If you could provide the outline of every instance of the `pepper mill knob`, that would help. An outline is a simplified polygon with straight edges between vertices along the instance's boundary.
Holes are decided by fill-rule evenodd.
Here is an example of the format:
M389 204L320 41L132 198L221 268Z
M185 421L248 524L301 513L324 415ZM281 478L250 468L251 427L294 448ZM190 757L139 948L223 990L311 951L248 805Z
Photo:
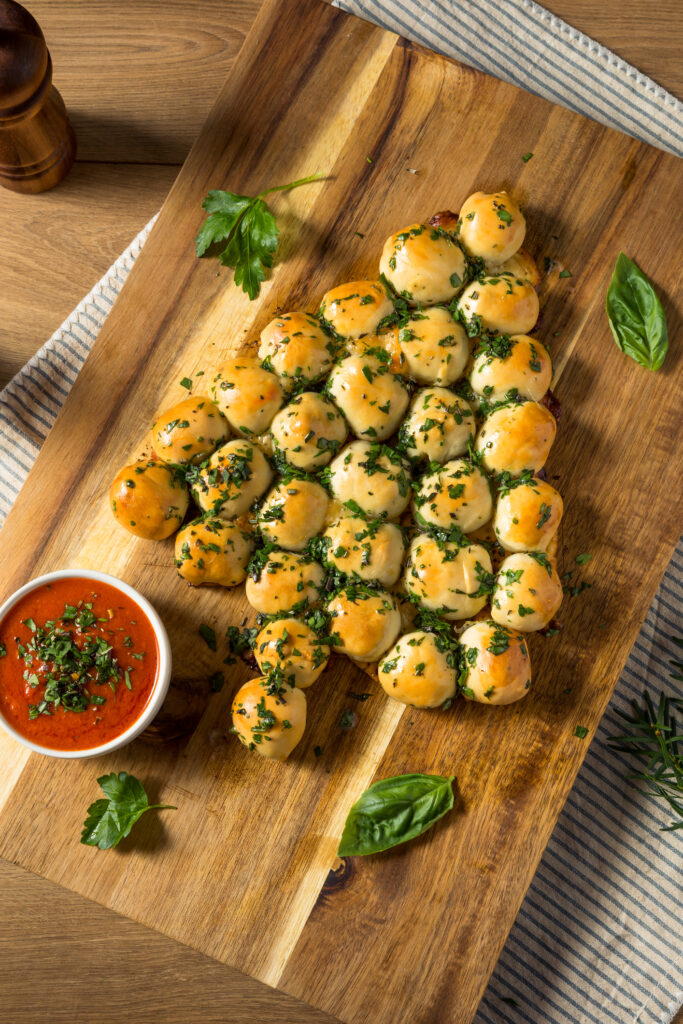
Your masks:
M76 139L61 96L52 84L52 62L40 27L30 13L14 0L0 0L0 185L20 193L38 193L54 187L70 170L76 155Z

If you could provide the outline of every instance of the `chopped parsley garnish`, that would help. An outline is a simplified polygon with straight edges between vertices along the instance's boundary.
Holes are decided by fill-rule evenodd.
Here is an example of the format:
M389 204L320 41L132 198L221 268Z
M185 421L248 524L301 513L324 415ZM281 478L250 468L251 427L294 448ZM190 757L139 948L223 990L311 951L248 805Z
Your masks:
M217 643L215 631L212 627L202 622L199 627L199 634L210 649L215 652L217 649Z
M108 685L115 695L117 683L123 682L128 689L132 689L131 668L123 669L117 661L110 641L92 629L99 623L90 603L77 606L66 605L60 618L47 621L40 626L30 617L23 622L31 632L30 638L24 643L15 638L17 652L26 667L22 676L32 689L44 684L44 691L40 700L28 705L28 715L31 720L42 714L53 715L59 706L65 711L82 712L107 702L105 697L91 691L92 685ZM7 652L3 645L1 655Z
M224 677L222 671L217 671L209 677L210 691L216 693L222 690L224 683Z

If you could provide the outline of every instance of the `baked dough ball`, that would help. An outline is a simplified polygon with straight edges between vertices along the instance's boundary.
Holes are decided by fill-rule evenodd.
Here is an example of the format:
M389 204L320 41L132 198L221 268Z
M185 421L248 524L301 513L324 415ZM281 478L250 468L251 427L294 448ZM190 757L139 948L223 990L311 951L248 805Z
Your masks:
M405 509L409 500L411 487L405 464L397 452L382 445L357 440L348 444L331 463L329 469L329 481L332 494L340 503L355 502L365 514L373 518L397 519Z
M459 221L459 238L466 251L472 255L494 263L501 263L513 256L520 248L524 240L526 229L526 222L521 210L513 198L505 190L491 194L477 192L467 198L461 207Z
M301 554L284 551L274 552L269 556L257 578L249 576L246 583L245 591L248 602L257 612L266 615L271 615L290 611L296 607L302 607L317 604L324 574L321 566L310 558Z
M378 666L379 682L387 695L406 704L420 708L432 708L441 706L446 701L454 697L456 692L456 675L452 655L441 649L438 639L434 634L422 631L414 631L400 637Z
M334 359L336 346L334 342L325 332L316 318L308 313L294 312L275 317L261 332L258 353L260 359L269 363L285 391L289 392L303 383L308 384L322 379L329 371Z
M537 293L529 282L520 278L513 278L506 276L488 277L474 281L466 287L458 300L457 307L471 337L479 335L484 331L498 332L504 334L523 334L529 332L537 322L539 313L539 301Z
M465 459L459 458L448 461L440 468L423 476L414 499L414 514L417 521L445 530L456 527L466 533L476 530L490 520L493 510L493 501L488 480L478 467Z
M393 644L400 632L401 618L395 598L385 590L370 590L353 584L328 601L327 610L331 617L329 629L332 635L338 637L340 642L335 648L351 658L365 663L376 661Z
M356 339L364 335L376 333L380 321L394 312L394 306L381 282L364 280L352 282L335 287L324 295L320 313L341 338Z
M449 385L463 375L471 351L466 332L450 311L441 305L415 313L402 327L392 326L386 334L400 350L400 371L423 384Z
M417 391L413 397L408 415L402 425L399 437L404 450L412 458L425 458L431 462L443 463L467 452L469 443L474 440L475 424L474 413L469 403L447 388L433 387Z
M516 553L507 556L503 561L497 574L495 588L491 598L491 616L494 621L525 633L543 629L547 626L557 612L562 602L562 585L554 566L543 553Z
M291 464L302 470L309 471L325 466L345 441L348 432L346 422L334 405L326 396L315 392L304 392L298 395L275 416L271 426L271 431L274 447Z
M506 471L515 477L527 470L538 473L545 463L555 438L556 430L556 420L545 406L534 402L525 402L501 406L486 417L475 441L475 450L481 454L485 468L490 472L499 473Z
M161 461L174 464L198 463L208 456L227 439L230 433L228 422L213 401L205 396L196 396L182 401L164 412L157 419L152 428L153 450Z
M525 249L521 249L503 263L485 262L486 276L508 275L514 278L520 278L529 282L534 288L538 287L541 281L541 274L533 257Z
M460 686L465 697L478 702L499 705L509 704L525 696L531 684L531 669L529 655L525 639L521 634L490 620L473 623L460 636L466 675Z
M347 575L355 576L364 581L377 581L386 587L392 586L400 577L405 547L402 531L395 524L369 521L357 516L344 516L328 527L324 534L327 545L324 561Z
M304 689L312 685L322 673L328 663L330 651L326 644L322 644L314 631L306 624L294 618L281 618L265 625L256 638L254 649L254 655L261 672L267 675L275 670L288 683Z
M160 462L143 460L124 467L118 473L111 484L109 496L114 516L121 526L138 537L153 540L165 539L175 532L182 523L189 504L189 497L186 485L178 471Z
M526 335L513 335L508 337L496 336L482 344L476 351L469 377L473 391L492 403L504 401L511 391L533 401L540 401L550 386L552 378L552 363L547 349L538 341Z
M278 692L269 693L267 676L251 680L242 686L235 695L232 706L232 725L239 739L249 748L270 759L284 761L301 739L305 730L307 703L302 689L288 687Z
M534 477L528 480L522 480L515 486L502 489L497 500L494 517L494 530L499 544L507 551L513 552L532 551L546 551L560 524L563 513L563 500L558 491L547 482Z
M418 535L411 543L404 578L406 589L421 605L429 610L440 612L448 620L465 619L473 616L484 607L488 599L492 567L489 553L482 545L474 544L460 547L456 544L439 542L426 535Z
M347 355L332 371L328 379L327 390L345 417L352 431L357 436L383 441L394 433L402 419L409 401L409 394L404 384L390 370L387 363L372 353Z
M405 298L411 305L430 305L451 300L463 286L467 272L465 256L454 236L443 229L422 224L414 224L389 237L385 243L380 262L380 270L398 294Z
M254 356L243 355L234 357L224 362L211 380L209 391L237 435L257 435L266 431L284 399L283 391L276 375L261 366Z
M325 521L329 500L327 493L321 485L311 480L291 478L286 480L281 479L267 495L258 513L258 526L265 539L286 550L298 552L302 551L310 539L322 531Z
M191 487L194 499L202 510L229 519L239 516L247 512L252 503L264 493L271 481L272 471L267 459L260 447L252 441L236 439L222 446L191 475Z
M232 588L246 579L248 563L254 548L253 534L241 525L213 517L205 517L194 520L177 533L175 541L175 564L179 575L192 585L213 584Z

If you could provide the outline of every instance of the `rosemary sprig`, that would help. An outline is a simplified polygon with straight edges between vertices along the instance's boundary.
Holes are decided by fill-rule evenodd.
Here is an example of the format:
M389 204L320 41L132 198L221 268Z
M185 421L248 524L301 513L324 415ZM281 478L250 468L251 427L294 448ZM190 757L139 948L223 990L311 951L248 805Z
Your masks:
M620 711L616 712L629 728L624 735L611 737L607 740L613 749L633 755L643 766L642 770L628 776L639 791L653 798L666 800L676 817L668 826L663 826L662 831L673 831L683 829L683 755L681 747L683 734L678 734L674 713L683 713L683 699L673 697L661 692L657 707L648 693L644 692L642 705L635 700L631 701L633 714L629 715ZM669 662L672 666L672 679L683 680L683 662L674 659ZM672 638L676 645L683 649L683 638Z

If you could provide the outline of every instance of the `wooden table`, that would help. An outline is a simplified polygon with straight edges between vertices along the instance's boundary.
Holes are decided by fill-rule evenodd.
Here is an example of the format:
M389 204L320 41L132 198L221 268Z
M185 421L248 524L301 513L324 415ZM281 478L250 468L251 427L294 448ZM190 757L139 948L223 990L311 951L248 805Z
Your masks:
M161 204L258 10L259 0L119 0L24 0L43 28L54 59L55 79L73 119L79 142L79 161L67 180L57 190L38 197L24 197L0 190L0 386L13 375L63 320ZM65 1024L163 1021L167 1024L186 1024L190 1020L243 1022L256 1020L305 1024L332 1019L231 969L6 862L0 861L0 1024L32 1024L39 1019ZM545 6L612 49L678 96L683 92L678 0L665 0L646 9L636 0L550 0Z

